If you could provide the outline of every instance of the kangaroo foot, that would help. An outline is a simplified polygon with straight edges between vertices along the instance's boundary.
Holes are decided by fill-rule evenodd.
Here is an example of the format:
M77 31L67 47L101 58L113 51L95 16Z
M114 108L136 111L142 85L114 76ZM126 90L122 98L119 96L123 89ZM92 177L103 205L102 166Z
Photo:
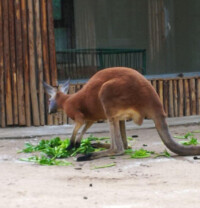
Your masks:
M84 155L82 154L78 154L76 160L76 161L80 162L81 161L87 161L93 159L91 158L92 154L93 153L89 153Z
M96 159L102 157L116 156L124 154L124 151L114 151L110 149L108 150L104 150L99 152L95 152L84 155L78 155L77 157L77 161L86 161Z

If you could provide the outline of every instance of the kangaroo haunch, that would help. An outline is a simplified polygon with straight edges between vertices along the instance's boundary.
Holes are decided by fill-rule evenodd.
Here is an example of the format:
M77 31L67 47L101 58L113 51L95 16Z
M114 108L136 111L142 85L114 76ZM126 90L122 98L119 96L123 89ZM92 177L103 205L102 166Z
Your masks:
M107 150L96 152L83 156L78 156L77 159L79 161L98 158L104 156L121 155L127 147L126 137L122 127L124 120L132 118L136 124L141 125L145 117L151 118L154 122L157 130L164 144L173 152L180 155L200 155L200 146L184 146L174 141L168 129L165 117L166 116L158 95L150 83L139 73L133 69L122 67L114 67L102 70L96 73L84 86L81 90L71 95L67 94L69 86L69 80L64 85L54 88L44 82L45 91L50 95L49 109L49 113L55 113L58 109L62 109L68 116L75 121L75 126L70 141L71 142L69 148L79 145L84 134L91 125L96 121L103 119L107 119L110 127L111 142L110 145L105 144ZM80 135L76 138L78 131L84 124L84 127Z

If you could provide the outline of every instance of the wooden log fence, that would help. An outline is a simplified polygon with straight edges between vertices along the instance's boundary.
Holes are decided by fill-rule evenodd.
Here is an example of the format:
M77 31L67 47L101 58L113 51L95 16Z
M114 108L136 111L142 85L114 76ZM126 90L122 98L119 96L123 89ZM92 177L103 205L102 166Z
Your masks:
M53 124L54 116L47 115L46 102L47 98L44 94L44 90L42 84L43 79L44 80L55 87L57 80L57 74L55 54L54 32L53 23L52 1L46 0L0 0L0 127L11 126L36 126L48 124Z
M44 80L53 86L57 86L57 74L55 50L55 44L52 7L52 1L46 0L0 0L0 127L15 126L29 126L52 125L60 125L73 122L64 113L60 112L55 115L48 115L47 110L47 97L44 93L42 82ZM149 80L159 96L164 107L167 117L177 117L193 115L200 115L200 77L195 77L179 77L164 79L153 79ZM84 83L70 85L69 93L75 93L83 87Z

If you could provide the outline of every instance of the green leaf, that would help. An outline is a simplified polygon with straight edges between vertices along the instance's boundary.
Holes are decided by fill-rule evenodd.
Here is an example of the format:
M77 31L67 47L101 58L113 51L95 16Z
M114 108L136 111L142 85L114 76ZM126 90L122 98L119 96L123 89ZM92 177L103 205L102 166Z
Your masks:
M101 166L96 166L93 168L91 169L98 169L111 167L116 166L116 163L110 163L112 164L108 164Z
M193 137L188 141L180 141L180 143L187 146L190 145L194 145L195 146L199 144L198 140L196 140L198 139Z
M146 158L152 156L150 155L152 154L147 151L143 149L139 149L141 150L137 150L133 152L135 153L131 154L131 158Z
M134 152L133 149L127 149L124 151L126 152L124 153L129 155L133 153Z
M169 157L167 158L171 157L170 153L166 150L164 152L157 154L159 153L156 153L155 158L160 157Z
M142 148L141 149L133 151L134 150L130 149L125 150L125 153L129 155L130 155L131 158L145 158L149 157L153 154L155 153L153 151L149 151Z
M127 140L131 141L135 140L131 137L127 137Z
M187 132L185 135L181 136L174 136L174 138L183 139L188 139L189 137L193 137L195 135L191 132Z
M65 166L72 165L72 163L67 161L65 161L55 160L54 158L50 158L43 155L41 157L37 156L33 156L28 158L22 158L20 159L21 161L32 162L36 163L40 165L47 165L51 166L52 165Z
M71 155L72 156L76 156L78 154L87 154L95 151L95 147L94 149L91 144L90 139L86 138L88 139L83 139L81 142L80 147L75 150Z

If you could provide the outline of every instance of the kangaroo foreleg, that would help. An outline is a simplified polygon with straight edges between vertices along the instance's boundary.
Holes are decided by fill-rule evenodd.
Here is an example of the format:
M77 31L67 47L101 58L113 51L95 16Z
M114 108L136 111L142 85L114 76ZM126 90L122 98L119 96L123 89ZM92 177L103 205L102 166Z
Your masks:
M87 130L91 127L94 122L95 121L87 121L83 129L80 134L77 138L75 142L75 146L78 147L80 146L81 138L82 140L83 136Z
M84 124L77 122L79 123L76 123L74 128L73 131L72 135L70 139L70 143L68 147L65 149L69 150L73 148L74 146L75 148L75 142L77 134L79 130L82 126Z
M111 138L111 142L110 149L98 152L94 152L83 156L84 155L78 155L77 160L78 161L83 161L87 160L94 159L107 156L120 155L124 153L124 147L123 142L121 138L119 123L119 120L115 118L113 118L109 120L110 130Z

